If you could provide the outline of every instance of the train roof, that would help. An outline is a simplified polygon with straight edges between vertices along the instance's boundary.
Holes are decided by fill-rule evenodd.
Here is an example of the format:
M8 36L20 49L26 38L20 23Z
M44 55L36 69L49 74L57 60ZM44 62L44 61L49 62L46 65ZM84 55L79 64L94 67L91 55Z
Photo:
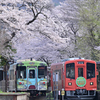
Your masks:
M80 58L71 58L63 59L62 62L68 61L71 60L83 59L85 58L82 58L78 57Z
M96 63L96 64L100 64L100 61L99 61L97 62Z
M44 62L40 61L23 61L21 62L17 62L19 63L30 64L34 63L32 64L43 64L48 65Z
M70 58L64 59L60 62L55 63L51 64L51 66L54 65L63 64L68 61L79 60L80 59L81 60L94 61L94 62L96 61L92 60L82 58L78 57L80 58ZM99 63L100 65L100 62Z
M18 64L20 66L47 66L47 64L45 62L33 60L27 59L23 59L25 60L17 60L17 62L12 64L13 65L9 65L12 66Z
M0 71L3 70L3 67L0 67Z

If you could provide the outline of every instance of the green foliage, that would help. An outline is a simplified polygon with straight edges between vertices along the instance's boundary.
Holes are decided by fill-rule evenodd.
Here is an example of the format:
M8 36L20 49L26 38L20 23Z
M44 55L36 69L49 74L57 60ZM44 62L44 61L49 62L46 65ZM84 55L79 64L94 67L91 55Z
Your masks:
M16 53L16 49L13 49L11 45L8 45L4 48L10 48L11 51L15 53Z
M5 55L5 57L1 55L0 54L1 63L0 61L0 66L4 66L8 64L8 59ZM5 48L7 49L8 47L12 52L16 53L16 49L13 49L11 45L7 45ZM11 59L13 57L12 55ZM10 53L9 52L9 54L10 54Z
M7 64L7 60L4 56L3 58L0 54L0 57L1 61L0 66L5 66Z
M79 13L80 19L80 28L82 29L81 33L82 33L80 37L80 39L78 39L78 43L79 43L78 45L82 53L83 52L87 52L84 54L87 54L91 56L89 57L93 60L100 60L100 56L99 53L100 51L96 50L95 51L95 47L100 45L100 1L98 0L83 0L82 3L81 7L80 8L80 15Z

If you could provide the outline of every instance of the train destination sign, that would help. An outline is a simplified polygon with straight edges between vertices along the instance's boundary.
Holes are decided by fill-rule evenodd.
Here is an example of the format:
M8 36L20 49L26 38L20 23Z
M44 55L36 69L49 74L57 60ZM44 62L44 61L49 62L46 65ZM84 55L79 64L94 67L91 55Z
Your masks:
M36 63L33 62L29 62L30 65L34 65Z
M77 86L82 87L86 85L86 79L83 77L78 77L76 80L76 82Z

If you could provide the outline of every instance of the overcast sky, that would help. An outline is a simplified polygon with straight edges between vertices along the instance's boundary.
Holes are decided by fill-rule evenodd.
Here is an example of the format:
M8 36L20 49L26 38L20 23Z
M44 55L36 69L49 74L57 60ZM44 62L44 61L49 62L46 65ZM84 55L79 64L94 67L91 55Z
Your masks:
M60 1L61 2L66 1L64 0L54 0L52 1L56 4L54 5L58 5Z

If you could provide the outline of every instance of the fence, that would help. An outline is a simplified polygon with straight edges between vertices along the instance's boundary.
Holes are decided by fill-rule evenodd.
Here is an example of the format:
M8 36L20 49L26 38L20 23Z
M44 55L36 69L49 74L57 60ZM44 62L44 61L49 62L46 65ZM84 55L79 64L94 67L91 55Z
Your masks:
M0 90L4 92L5 92L5 80L1 80L3 81L0 81Z
M15 91L15 81L13 80L9 80L11 81L7 81L7 87L7 91ZM5 80L1 80L3 81L0 81L0 90L4 92L6 92L5 90L6 86L5 88L5 83L6 81Z

